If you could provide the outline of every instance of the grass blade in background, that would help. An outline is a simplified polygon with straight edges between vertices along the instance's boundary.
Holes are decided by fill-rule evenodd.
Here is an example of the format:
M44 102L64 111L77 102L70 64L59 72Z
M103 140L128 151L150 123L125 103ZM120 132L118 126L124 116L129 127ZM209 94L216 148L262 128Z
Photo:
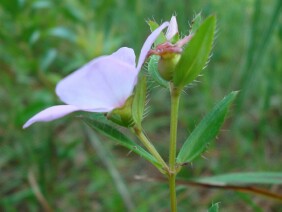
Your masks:
M177 157L177 163L184 163L193 161L197 157L203 153L206 149L207 145L214 139L223 123L228 110L228 108L235 98L238 92L232 92L218 103L212 110L199 124L193 131L183 145Z
M96 151L99 157L102 162L106 167L113 180L115 183L117 189L121 196L128 211L134 211L135 205L134 207L133 202L130 194L128 189L114 163L113 159L111 155L101 142L97 135L93 132L90 132L90 129L86 129L85 132L90 144Z
M279 25L279 15L281 15L282 1L278 0L275 6L274 4L272 16L269 24L265 31L261 41L257 46L258 46L256 49L254 44L250 45L246 63L242 73L241 82L238 84L241 86L241 90L240 94L237 99L236 104L237 105L236 109L236 113L240 112L243 106L247 93L252 85L260 69L261 61L262 63L266 50L269 43L275 27ZM256 27L258 21L258 15L255 10L253 28L253 32L257 32ZM260 5L260 0L257 0L255 6L256 10L260 10L260 7L256 5ZM251 42L255 42L255 39L252 38ZM257 34L252 36L260 36L258 32Z
M219 210L219 203L214 203L216 204L212 204L212 205L208 210L208 212L218 212Z
M144 158L150 162L155 166L160 169L162 169L162 165L149 153L141 147L134 142L130 140L130 139L120 132L115 128L108 124L99 122L95 120L88 118L84 117L83 120L85 123L93 129L98 131L119 144L129 149Z

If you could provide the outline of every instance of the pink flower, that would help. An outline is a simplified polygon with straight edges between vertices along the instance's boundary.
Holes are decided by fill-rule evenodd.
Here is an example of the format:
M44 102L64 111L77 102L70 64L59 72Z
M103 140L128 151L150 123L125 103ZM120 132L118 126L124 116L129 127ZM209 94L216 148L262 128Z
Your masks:
M175 16L172 16L170 21L169 24L166 34L166 36L165 34L167 40L170 41L178 32L178 26L177 21Z
M135 54L132 48L122 47L111 55L103 56L94 59L82 67L59 82L56 88L56 93L59 97L66 105L58 105L50 107L40 112L31 118L24 124L23 128L26 128L36 122L48 122L62 117L76 111L101 112L109 112L116 108L123 106L128 97L130 97L137 82L138 74L143 64L152 45L163 29L167 27L169 23L165 22L149 35L142 47L137 65L135 63Z

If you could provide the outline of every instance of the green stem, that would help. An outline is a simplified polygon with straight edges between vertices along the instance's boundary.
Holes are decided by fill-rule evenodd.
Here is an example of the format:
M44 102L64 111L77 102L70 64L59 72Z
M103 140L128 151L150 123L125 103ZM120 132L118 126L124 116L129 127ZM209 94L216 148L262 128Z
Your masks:
M169 182L170 198L171 212L176 212L177 210L176 192L176 174L174 173L169 175Z
M163 159L159 153L153 145L148 139L145 135L139 128L135 127L133 128L136 135L142 143L147 149L157 160L163 167L165 171L169 170L169 169L166 163Z
M179 105L180 93L179 89L175 87L172 83L170 88L171 94L171 112L170 133L170 139L169 160L169 166L170 170L169 177L170 197L171 205L171 210L172 212L176 212L177 210L176 195L175 181L177 172L176 167L176 157L177 137L177 133L178 113Z

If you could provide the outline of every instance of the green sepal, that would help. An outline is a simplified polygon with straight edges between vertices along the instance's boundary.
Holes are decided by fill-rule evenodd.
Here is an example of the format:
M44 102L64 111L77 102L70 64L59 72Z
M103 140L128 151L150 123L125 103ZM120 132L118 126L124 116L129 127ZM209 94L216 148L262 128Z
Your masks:
M198 76L206 64L212 48L214 37L216 24L216 20L215 16L210 16L203 22L187 45L184 49L181 57L175 69L173 81L176 86L181 88L190 83Z
M144 76L140 78L135 88L135 93L133 98L132 109L132 116L135 123L140 130L141 128L141 122L142 122L145 105L146 97L146 77Z
M160 57L156 55L152 55L150 58L148 65L148 72L149 74L152 78L157 84L162 86L163 87L167 88L169 87L169 83L161 77L159 72L158 69L158 63L160 59Z
M199 13L195 15L193 19L191 24L191 28L189 32L191 33L189 34L194 34L199 28L200 27L202 22L202 18L201 13Z
M167 41L164 33L162 32L161 32L156 40L155 39L154 46L156 46L163 43ZM159 23L158 25L155 21L150 20L148 21L147 22L148 26L149 24L150 30L152 32L159 27Z
M235 98L238 92L232 92L224 98L217 104L215 106L208 115L207 114L193 131L184 143L177 157L177 163L181 165L181 164L194 161L193 160L197 157L203 153L206 149L208 144L214 139L223 123L229 107Z
M121 107L119 108L117 108L107 114L107 118L113 122L119 125L126 127L130 127L134 125L133 119L132 116L132 112L133 96L131 96L126 100L125 104Z
M178 42L180 38L179 33L175 34L173 37L173 39L172 37L170 41L173 45L174 44Z

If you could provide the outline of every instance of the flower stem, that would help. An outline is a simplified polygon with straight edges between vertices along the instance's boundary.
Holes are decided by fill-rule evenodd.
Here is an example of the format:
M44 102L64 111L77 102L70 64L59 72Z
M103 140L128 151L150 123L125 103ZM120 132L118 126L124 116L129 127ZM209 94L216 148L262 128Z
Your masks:
M170 174L169 177L169 184L170 196L171 212L176 212L177 210L176 192L176 188L175 184L176 174L174 173L172 174Z
M175 181L177 172L176 167L176 155L177 137L177 133L178 115L180 92L178 88L174 87L172 83L170 88L171 96L171 111L170 132L170 139L169 160L169 166L170 170L169 177L170 199L171 203L171 210L172 212L176 212L177 210L176 194Z
M142 143L147 149L156 159L163 167L164 170L169 170L169 168L168 166L159 153L153 145L148 139L143 132L143 131L136 127L133 128L136 135Z

